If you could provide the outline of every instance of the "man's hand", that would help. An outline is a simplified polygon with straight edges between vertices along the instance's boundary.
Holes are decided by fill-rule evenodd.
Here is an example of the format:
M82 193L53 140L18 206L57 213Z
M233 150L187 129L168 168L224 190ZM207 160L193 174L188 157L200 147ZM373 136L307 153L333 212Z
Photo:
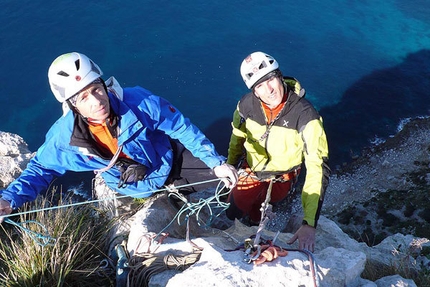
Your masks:
M9 202L5 200L0 198L0 223L2 223L4 219L1 215L7 215L11 213L12 211L12 209Z
M313 227L309 225L302 225L296 232L293 237L292 237L288 243L289 244L293 244L298 238L299 242L299 249L306 249L312 252L314 252L315 243L315 239L316 229Z
M216 176L222 180L227 188L231 188L235 186L236 185L238 180L238 176L237 171L232 165L226 163L216 167L213 169Z

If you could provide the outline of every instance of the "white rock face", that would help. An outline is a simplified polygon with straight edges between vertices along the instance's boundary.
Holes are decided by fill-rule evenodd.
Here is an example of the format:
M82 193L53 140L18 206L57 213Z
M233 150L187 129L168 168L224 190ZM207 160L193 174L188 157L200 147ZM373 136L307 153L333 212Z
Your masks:
M244 249L234 250L247 238L257 233L257 226L249 227L236 220L230 228L223 230L198 226L194 220L190 218L190 232L193 243L203 249L200 260L189 268L181 272L169 270L159 273L151 278L149 286L244 286L325 286L329 287L358 286L377 286L375 282L362 279L361 275L368 260L385 267L388 259L390 265L402 259L393 255L392 249L388 248L389 243L371 248L350 238L332 221L322 216L317 231L317 247L315 253L310 257L304 252L296 250L297 246L291 246L286 243L293 235L289 233L280 233L277 238L275 244L290 250L286 257L279 257L271 262L260 265L249 264L244 261ZM137 254L142 247L142 236L150 234L156 235L159 231L168 226L167 232L185 237L186 231L183 224L179 226L177 222L169 223L175 212L168 204L165 196L161 195L148 203L130 219L130 233L128 238L127 247L130 254ZM158 248L154 253L161 258L167 254L189 254L193 252L192 246L183 239L168 237ZM273 239L277 233L265 230L261 233L263 239ZM397 234L393 239L387 238L387 242L396 242L401 239ZM315 263L315 278L312 274L312 259ZM413 239L401 241L408 245L413 244Z
M27 145L23 139L19 136L15 134L0 131L0 188L4 188L12 182L15 178L19 176L30 160L34 155L34 153L31 153Z

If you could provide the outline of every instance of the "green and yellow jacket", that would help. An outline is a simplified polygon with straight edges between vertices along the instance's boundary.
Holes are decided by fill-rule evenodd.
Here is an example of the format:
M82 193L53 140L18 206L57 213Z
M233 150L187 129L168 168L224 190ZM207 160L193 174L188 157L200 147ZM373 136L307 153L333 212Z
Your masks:
M237 165L244 156L250 168L259 178L263 180L273 175L281 175L296 170L304 163L306 168L306 174L302 194L302 202L304 213L304 220L310 225L316 227L323 201L325 191L328 185L330 172L328 165L328 145L321 117L309 101L304 98L305 92L296 79L284 76L284 86L288 94L285 106L272 122L268 123L260 100L251 92L242 97L238 104L233 116L232 126L233 130L229 145L227 163Z

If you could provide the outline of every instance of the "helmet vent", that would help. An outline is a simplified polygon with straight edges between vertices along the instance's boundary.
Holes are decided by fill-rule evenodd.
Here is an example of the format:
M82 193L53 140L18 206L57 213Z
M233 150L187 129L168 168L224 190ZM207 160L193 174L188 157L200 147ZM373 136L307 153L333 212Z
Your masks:
M76 70L79 71L80 67L80 60L79 59L75 61Z
M63 71L59 71L57 74L61 76L67 77L70 76L69 74Z
M263 69L263 68L267 67L266 62L263 61L260 65L258 69L259 70Z

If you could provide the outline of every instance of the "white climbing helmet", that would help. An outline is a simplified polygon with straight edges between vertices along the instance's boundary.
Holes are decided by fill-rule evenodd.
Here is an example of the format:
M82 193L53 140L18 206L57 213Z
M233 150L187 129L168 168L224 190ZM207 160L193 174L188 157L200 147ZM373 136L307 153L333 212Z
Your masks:
M103 74L100 68L93 61L83 54L75 52L64 54L54 60L49 68L48 73L49 83L52 91L57 100L62 103L83 89L95 80L101 77Z
M240 72L243 79L247 87L250 89L261 79L266 75L271 72L279 68L278 62L271 56L265 53L261 52L254 52L246 57L243 61L240 68Z

